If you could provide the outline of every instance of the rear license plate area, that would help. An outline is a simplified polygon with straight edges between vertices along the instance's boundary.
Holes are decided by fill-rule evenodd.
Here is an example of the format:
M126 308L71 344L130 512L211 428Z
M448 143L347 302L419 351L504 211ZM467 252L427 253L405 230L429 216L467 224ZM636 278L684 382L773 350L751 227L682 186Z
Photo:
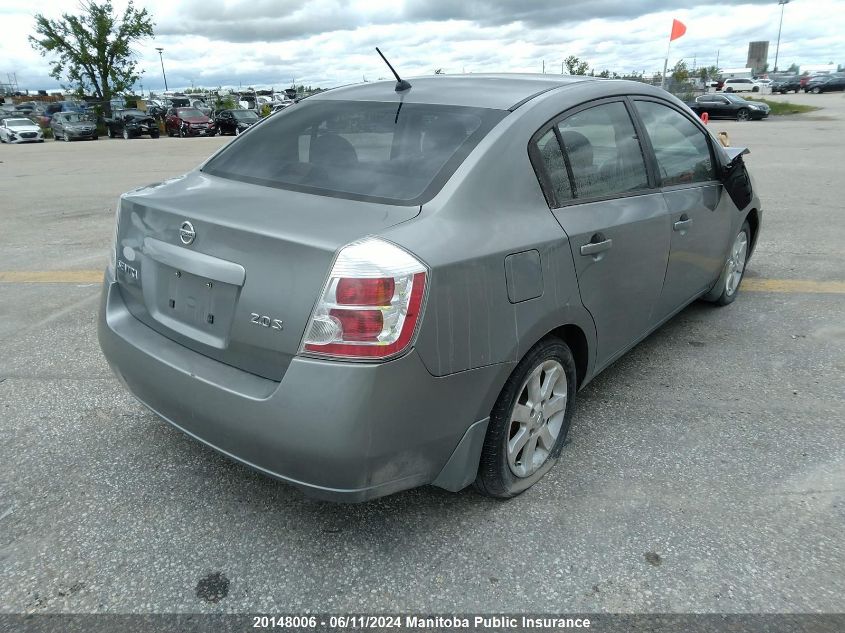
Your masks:
M239 290L237 286L190 273L156 262L155 305L153 316L166 325L189 337L201 332L207 337L215 339L213 343L206 341L215 346L222 346L227 338L232 321Z

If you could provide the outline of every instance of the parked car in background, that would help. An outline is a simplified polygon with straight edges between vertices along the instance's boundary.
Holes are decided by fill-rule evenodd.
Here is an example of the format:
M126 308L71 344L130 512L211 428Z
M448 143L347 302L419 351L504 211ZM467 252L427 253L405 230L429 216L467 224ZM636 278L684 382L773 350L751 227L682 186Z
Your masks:
M729 78L724 81L722 88L723 92L760 92L760 87L754 80L746 78Z
M158 138L160 134L159 126L155 118L144 112L138 109L122 109L114 110L111 117L104 119L108 137L113 138L121 136L126 140L144 135L148 135L152 138Z
M803 91L809 82L813 81L817 79L829 77L829 73L815 73L813 74L805 75L801 76L800 81L800 86Z
M710 118L727 119L734 119L738 121L757 120L768 117L771 109L766 104L749 101L734 94L706 94L698 97L692 102L686 103L697 115L707 113Z
M57 112L52 115L50 126L54 139L58 140L62 139L66 141L87 139L94 140L98 140L98 135L95 121L92 115L80 112Z
M217 130L213 120L196 108L190 107L181 107L179 108L171 108L167 113L165 117L165 122L166 130L169 136L178 136L182 137L195 136L214 136Z
M215 123L221 134L233 134L238 135L262 119L253 110L233 109L220 111L215 118Z
M11 143L44 142L43 134L41 129L36 123L29 119L20 117L21 118L4 118L0 123L0 141L6 143Z
M823 77L819 77L807 82L804 88L805 93L812 93L817 94L825 92L845 91L845 76L832 74Z
M15 108L18 113L22 115L27 116L34 112L38 104L33 101L28 102L23 102L16 105L15 104Z
M796 76L780 79L773 82L771 86L772 92L775 93L785 94L792 91L796 93L800 92L801 88L801 78L796 75Z
M212 117L212 108L208 106L206 102L200 99L192 99L189 107L195 108L210 118Z
M187 96L181 95L174 95L164 99L163 105L166 109L184 107L191 107L191 100Z
M242 135L187 175L124 194L117 204L113 245L104 281L98 329L100 347L123 385L162 419L231 458L322 498L358 502L429 483L455 492L472 483L485 495L508 499L530 488L554 466L564 448L578 390L684 307L699 298L724 306L735 300L760 229L761 208L738 148L723 148L685 105L662 89L642 83L547 75L469 75L414 78L410 90L386 80L338 88L310 97L261 123L261 132ZM584 418L601 419L601 411L585 411Z

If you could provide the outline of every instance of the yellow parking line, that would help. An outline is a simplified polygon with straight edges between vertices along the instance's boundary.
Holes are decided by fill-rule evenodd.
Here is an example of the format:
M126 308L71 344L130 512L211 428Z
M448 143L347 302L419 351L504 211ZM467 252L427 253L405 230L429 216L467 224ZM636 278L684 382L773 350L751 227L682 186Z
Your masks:
M744 291L780 293L845 294L845 281L826 281L791 279L744 278L739 290Z
M824 281L800 279L784 279L744 278L741 287L741 291L798 294L805 293L812 294L845 294L845 281ZM71 271L0 271L0 283L30 284L35 283L60 284L89 284L100 283L103 278L103 270L73 270Z
M72 271L0 271L0 283L73 283L80 284L101 282L103 278L103 270L74 270Z

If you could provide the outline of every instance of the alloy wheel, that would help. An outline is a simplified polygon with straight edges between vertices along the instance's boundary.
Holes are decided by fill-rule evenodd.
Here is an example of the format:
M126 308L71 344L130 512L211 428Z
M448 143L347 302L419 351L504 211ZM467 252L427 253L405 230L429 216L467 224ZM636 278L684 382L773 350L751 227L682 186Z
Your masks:
M537 366L529 375L522 386L512 411L506 449L509 467L515 476L524 478L533 474L543 465L551 452L561 431L566 411L568 396L567 376L563 366L556 360L546 360Z
M732 247L727 263L728 273L726 277L725 288L726 294L729 296L733 295L737 290L743 275L747 257L747 236L744 230L739 232Z
M745 121L749 120L750 116L748 110L744 109L740 109L737 113L737 120L740 121Z

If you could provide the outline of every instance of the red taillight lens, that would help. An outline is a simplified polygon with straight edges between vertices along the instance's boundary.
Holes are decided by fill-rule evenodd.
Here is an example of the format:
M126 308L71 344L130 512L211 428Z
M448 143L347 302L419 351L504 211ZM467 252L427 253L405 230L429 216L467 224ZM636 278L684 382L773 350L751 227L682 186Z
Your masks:
M336 302L341 305L370 306L388 306L393 298L395 290L395 280L391 277L385 278L343 278L339 280L336 289Z
M378 310L356 310L334 309L330 311L330 315L338 320L342 328L344 341L359 341L376 342L383 329L384 323L382 312Z

